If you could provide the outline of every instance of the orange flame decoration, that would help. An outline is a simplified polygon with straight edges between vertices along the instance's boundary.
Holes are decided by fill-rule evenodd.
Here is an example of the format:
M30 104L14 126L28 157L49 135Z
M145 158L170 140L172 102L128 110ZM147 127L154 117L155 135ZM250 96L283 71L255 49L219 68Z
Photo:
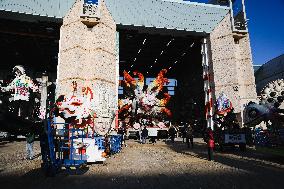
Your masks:
M172 112L167 108L163 108L162 107L161 112L166 114L168 117L172 117Z
M160 100L160 101L159 105L162 106L166 106L168 103L171 97L168 93L164 93L164 98Z
M126 87L130 87L132 85L136 85L136 80L133 78L124 70L123 75L124 73L124 83L128 86Z
M129 104L125 105L119 109L118 113L120 113L124 111L125 110L129 111L128 110L130 109L131 105L132 104Z
M124 104L123 103L121 99L118 99L118 107L120 107Z
M164 83L168 83L169 81L168 79L164 77L167 72L167 70L166 69L162 69L159 73L157 77L149 86L147 90L149 92L153 90L156 90L156 87L158 92L162 90L163 88Z
M138 81L137 85L139 86L140 90L142 90L144 86L144 75L141 73L137 71L134 71L133 74L138 76Z

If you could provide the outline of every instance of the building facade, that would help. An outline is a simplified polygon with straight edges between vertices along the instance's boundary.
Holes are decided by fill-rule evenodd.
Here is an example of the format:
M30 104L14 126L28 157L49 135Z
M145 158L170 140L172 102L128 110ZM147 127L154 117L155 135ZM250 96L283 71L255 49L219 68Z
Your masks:
M253 70L249 34L247 30L244 1L225 1L213 1L209 4L196 3L178 0L146 0L142 1L132 0L102 0L98 1L66 0L52 0L43 2L39 1L25 1L19 0L12 3L5 1L0 2L1 19L13 18L13 20L32 20L54 22L60 23L60 32L56 81L56 96L72 93L72 82L76 82L79 90L89 87L93 92L99 124L110 124L117 109L118 89L119 84L120 68L124 66L121 59L126 53L122 54L122 43L127 43L127 39L133 38L132 34L123 39L123 35L131 31L147 37L155 35L187 39L192 39L194 43L185 45L196 45L196 49L200 48L200 52L191 55L200 57L199 66L206 70L201 78L207 81L202 82L203 93L206 101L205 106L212 109L213 102L223 91L232 102L240 120L244 106L250 101L256 101L255 81ZM210 119L212 115L212 110L206 119Z

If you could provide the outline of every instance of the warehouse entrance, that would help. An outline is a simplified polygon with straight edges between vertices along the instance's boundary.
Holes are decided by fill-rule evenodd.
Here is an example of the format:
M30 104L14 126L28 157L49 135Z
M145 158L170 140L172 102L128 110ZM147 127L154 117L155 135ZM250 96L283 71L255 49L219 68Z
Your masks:
M201 47L201 36L189 35L185 33L175 34L174 32L166 31L159 32L155 31L136 30L123 29L119 31L119 70L120 80L124 80L124 70L135 79L138 80L138 76L134 76L133 72L138 71L144 75L145 91L150 84L155 79L162 69L166 69L167 71L165 77L169 79L169 83L164 85L163 90L156 97L160 99L163 98L162 93L168 93L171 97L166 107L172 114L170 117L166 116L164 120L170 121L172 124L181 125L181 122L191 122L197 129L201 129L206 125L204 108L205 100L202 62ZM124 99L129 98L130 89L124 86L119 86L119 99ZM130 115L136 115L134 110L130 110ZM122 115L121 120L126 119ZM155 106L159 106L157 103Z

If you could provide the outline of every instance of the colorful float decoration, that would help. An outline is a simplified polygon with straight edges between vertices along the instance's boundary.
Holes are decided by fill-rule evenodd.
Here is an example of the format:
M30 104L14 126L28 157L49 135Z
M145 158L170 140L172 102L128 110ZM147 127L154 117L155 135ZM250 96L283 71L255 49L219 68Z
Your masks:
M68 122L70 122L78 128L86 129L91 128L93 133L94 131L94 118L96 118L95 108L95 104L92 89L89 87L82 87L80 93L78 90L77 84L74 80L72 83L73 91L69 94L65 96L63 95L62 94L63 100L57 101L56 105L62 118L66 120L68 119ZM100 134L106 134L106 132L100 132ZM97 130L99 131L102 129L98 128Z
M168 79L164 77L168 70L164 69L159 72L159 73L153 82L149 84L146 90L145 88L144 77L142 73L134 70L133 75L138 77L137 81L126 71L123 72L124 76L124 80L120 84L126 88L126 93L124 99L119 99L119 114L124 116L131 114L129 113L136 114L156 116L163 114L170 117L172 114L170 110L166 108L166 106L170 100L170 96L168 93L164 93L162 99L158 98L158 96L162 91L164 84L168 83Z
M20 100L25 101L29 101L30 93L29 94L29 89L32 89L34 93L35 92L39 91L39 90L38 86L34 84L31 78L26 75L24 67L22 65L18 65L13 68L13 72L15 75L15 79L6 87L2 87L1 90L5 92L8 91L14 90L13 99L13 101L18 101Z
M62 113L65 119L71 117L75 117L75 120L88 119L94 117L96 117L96 114L94 110L95 108L93 94L92 90L88 87L83 87L81 93L82 94L76 94L77 92L77 85L74 81L73 86L73 92L65 97L63 101L58 103L57 103L60 113Z
M232 104L228 97L222 92L218 98L217 97L216 104L216 114L219 116L227 116L225 115L233 109L233 108Z

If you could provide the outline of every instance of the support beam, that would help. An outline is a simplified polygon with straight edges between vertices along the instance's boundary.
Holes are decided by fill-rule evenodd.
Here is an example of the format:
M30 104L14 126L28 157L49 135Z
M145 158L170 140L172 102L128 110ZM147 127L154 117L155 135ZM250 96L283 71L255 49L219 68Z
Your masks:
M48 76L44 76L46 75L42 76L41 81L41 96L40 105L41 113L45 114L41 116L45 116L41 118L45 119L46 117L46 113L47 107L46 109L47 104L46 106L47 96L47 92L48 80Z
M202 39L202 46L201 51L202 57L203 75L204 83L205 101L205 109L207 124L207 128L211 128L213 131L213 106L212 89L210 79L209 67L208 54L208 46L206 38Z

